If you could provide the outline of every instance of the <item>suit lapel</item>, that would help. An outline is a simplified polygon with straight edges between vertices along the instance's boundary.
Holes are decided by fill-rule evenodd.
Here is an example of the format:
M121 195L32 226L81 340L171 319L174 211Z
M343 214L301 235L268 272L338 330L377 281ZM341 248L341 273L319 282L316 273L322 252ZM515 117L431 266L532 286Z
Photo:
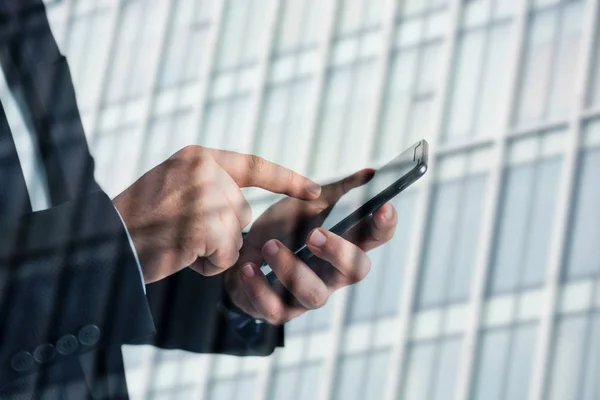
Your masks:
M11 222L15 220L19 217L31 211L31 204L17 152L10 128L1 103L0 104L0 222Z
M54 39L47 20L43 3L39 0L15 0L10 2L12 17L10 21L13 27L6 45L7 51L2 61L9 84L20 96L23 111L30 122L36 135L40 154L46 170L51 203L57 205L100 189L93 177L93 160L90 155L79 114L69 68L65 58L61 54Z

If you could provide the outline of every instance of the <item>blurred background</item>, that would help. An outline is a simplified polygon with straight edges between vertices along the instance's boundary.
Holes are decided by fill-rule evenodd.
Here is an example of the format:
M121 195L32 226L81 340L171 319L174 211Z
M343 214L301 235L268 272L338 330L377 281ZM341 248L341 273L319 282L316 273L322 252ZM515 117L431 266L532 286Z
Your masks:
M395 200L401 222L391 244L371 253L374 267L368 279L335 295L323 309L305 315L286 325L286 346L266 359L204 356L143 346L125 348L128 384L134 398L171 399L390 399L600 399L600 57L599 0L47 0L47 11L62 52L68 57L89 142L97 164L97 178L109 195L115 196L145 172L188 143L258 154L325 183L367 165L379 166L422 137L431 144L431 168L425 178ZM260 191L247 190L255 217L277 199ZM15 105L7 104L7 115L19 113ZM25 171L30 179L38 179L35 171Z

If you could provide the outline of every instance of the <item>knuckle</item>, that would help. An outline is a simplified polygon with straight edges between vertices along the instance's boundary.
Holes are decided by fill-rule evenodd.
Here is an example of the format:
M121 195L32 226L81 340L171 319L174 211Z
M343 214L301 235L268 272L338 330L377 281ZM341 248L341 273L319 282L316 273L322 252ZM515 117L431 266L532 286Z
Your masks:
M292 261L287 260L279 264L278 272L278 276L281 282L285 282L288 286L293 287L295 281L294 277L295 275Z
M313 309L317 309L322 307L326 304L328 299L328 295L321 290L312 290L307 294L306 299L307 304L308 308Z
M248 167L250 171L257 172L261 172L264 168L265 164L265 160L259 156L255 155L250 155L248 158Z
M264 316L266 321L273 325L278 325L284 322L284 314L283 310L279 307L275 306L268 306L270 307L266 307L264 311L265 315Z
M194 157L190 157L189 162L189 166L192 170L197 172L206 170L206 169L210 164L210 160L211 159L206 156L202 155Z
M200 146L192 145L187 145L180 149L178 153L181 155L185 156L189 156L197 154L200 148Z
M293 186L296 180L296 174L291 170L287 170L286 175L287 173L287 180L290 187L294 187Z
M244 198L242 205L242 213L243 219L242 223L244 227L248 225L252 220L253 216L252 209L249 203Z
M349 279L353 284L361 281L366 278L366 277L370 271L371 267L371 261L369 257L364 257L361 261L356 260L355 263L356 265L350 270Z

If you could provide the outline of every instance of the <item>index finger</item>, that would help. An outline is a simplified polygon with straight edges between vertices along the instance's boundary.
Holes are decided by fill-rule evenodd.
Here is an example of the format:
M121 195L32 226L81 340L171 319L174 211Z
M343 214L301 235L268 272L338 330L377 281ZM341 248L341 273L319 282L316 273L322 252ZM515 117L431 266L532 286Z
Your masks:
M317 198L321 192L321 186L309 179L291 170L279 165L266 160L259 156L239 153L231 151L208 149L213 158L233 179L239 187L258 187L276 193L285 194L289 196L301 199L310 200Z
M341 180L323 186L323 190L322 197L328 205L334 204L345 194L349 191L366 183L374 176L375 170L371 168L366 168L356 172L353 174Z

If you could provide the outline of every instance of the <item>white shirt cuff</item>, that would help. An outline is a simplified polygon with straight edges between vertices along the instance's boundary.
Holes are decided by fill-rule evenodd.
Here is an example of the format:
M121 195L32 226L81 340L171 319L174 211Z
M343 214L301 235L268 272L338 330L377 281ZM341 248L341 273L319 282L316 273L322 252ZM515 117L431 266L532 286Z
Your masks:
M142 270L140 261L132 239L130 234L122 217L116 207L113 205L122 223L127 235L130 246L137 264L140 275L142 285L144 292L145 293L146 293L146 289Z

